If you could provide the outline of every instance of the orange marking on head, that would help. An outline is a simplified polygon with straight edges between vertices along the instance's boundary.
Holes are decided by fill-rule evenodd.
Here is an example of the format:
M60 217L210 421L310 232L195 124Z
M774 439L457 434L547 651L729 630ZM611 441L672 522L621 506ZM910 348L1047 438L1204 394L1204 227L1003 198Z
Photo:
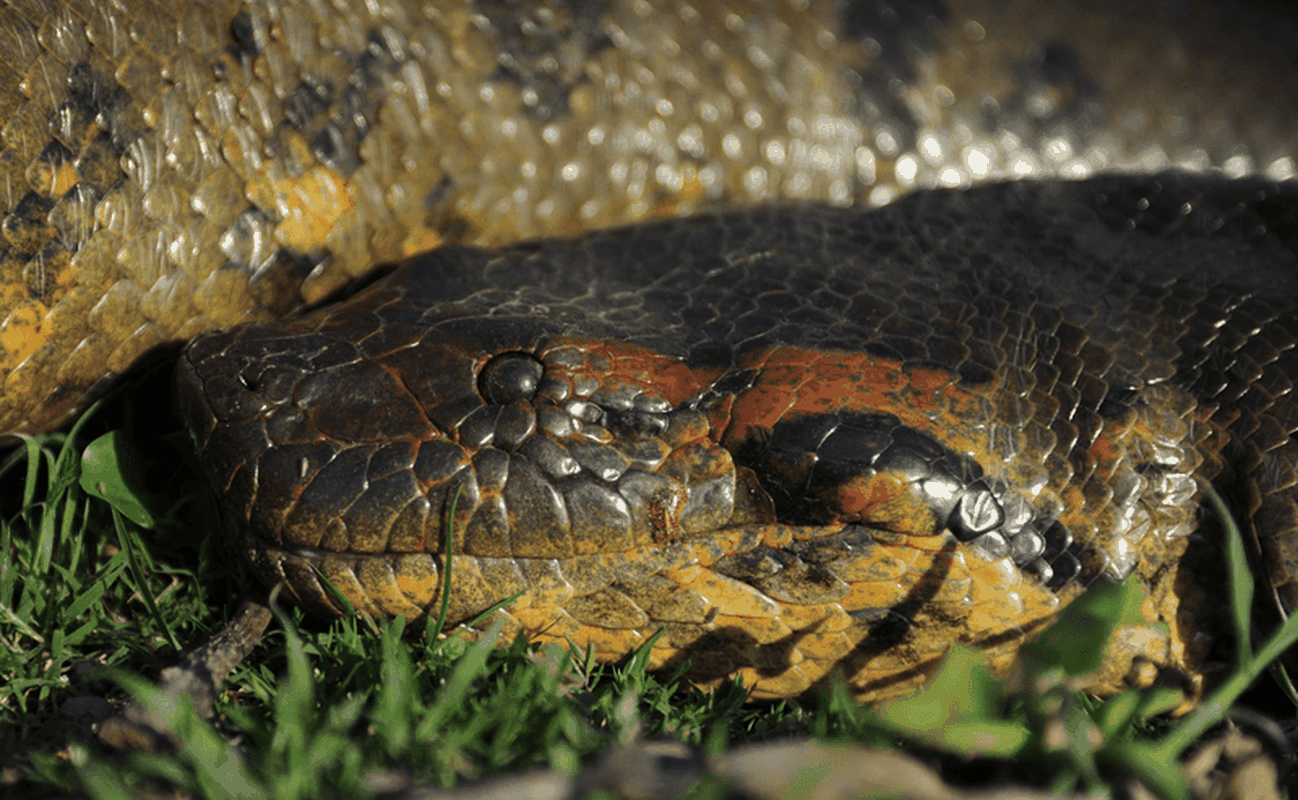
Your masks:
M700 393L704 387L719 378L719 369L712 375L707 372L692 371L685 364L678 362L672 363L658 367L652 377L653 384L663 395L664 399L676 406L683 405L686 401Z
M901 509L893 506L907 495L908 483L897 475L887 473L864 476L858 476L838 486L839 504L848 519L866 519L876 522L882 522L900 514L904 516L909 510L903 502Z
M951 384L953 377L950 373L922 368L917 368L910 371L911 384L918 389L929 395L935 394Z
M827 353L794 347L783 347L744 355L739 365L761 371L754 387L737 398L731 417L736 423L726 436L730 442L745 439L757 429L771 429L779 421L793 414L814 414L853 411L864 413L892 413L908 426L931 433L957 450L976 452L982 447L975 438L958 434L965 420L980 419L983 411L980 397L953 385L957 379L950 373L930 368L908 368L894 360L858 353Z
M807 367L809 358L816 359L823 357L824 353L791 346L783 346L764 350L754 351L747 353L740 358L738 365L745 369L765 369L782 365Z
M744 440L754 431L762 429L771 429L777 421L785 416L797 401L797 395L791 387L776 385L758 385L739 396L731 407L731 419L737 423L727 434L728 439Z
M887 472L852 478L838 485L833 496L821 498L827 507L840 509L837 520L858 522L904 535L931 538L937 531L937 522L925 499L914 490L910 480L898 474Z
M594 358L602 358L608 361L608 368L597 371L577 367L576 372L584 372L599 380L602 385L613 387L620 383L633 385L678 407L697 395L708 385L720 377L721 368L692 370L678 359L636 345L586 337L557 337L545 347L546 352L569 347L574 348Z

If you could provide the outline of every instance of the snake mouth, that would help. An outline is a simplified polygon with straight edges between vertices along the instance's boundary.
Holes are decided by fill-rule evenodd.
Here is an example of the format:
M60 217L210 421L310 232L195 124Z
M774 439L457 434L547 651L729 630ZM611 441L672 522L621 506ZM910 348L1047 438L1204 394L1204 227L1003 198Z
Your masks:
M392 555L409 575L435 575L435 568L399 559L442 550L437 531L452 527L452 553L473 557L563 559L717 536L745 525L826 526L865 522L886 535L925 537L947 533L988 561L1005 559L1049 590L1102 575L1102 568L1056 519L1039 514L1002 479L989 476L977 462L888 413L787 411L771 428L748 424L746 438L720 446L721 431L737 429L724 411L762 383L760 371L726 372L707 383L687 380L693 395L673 402L652 389L645 375L661 378L662 356L629 348L612 353L604 342L563 339L471 358L473 392L446 399L421 386L427 362L412 383L350 342L337 344L314 331L297 334L253 327L236 336L200 337L179 369L180 405L202 447L234 455L223 481L220 462L213 468L237 529L248 531L249 549L276 548L302 563ZM414 614L426 603L397 601L386 575L378 580L388 604L360 603L371 614ZM419 342L411 351L433 365L452 361L456 344ZM310 606L323 613L338 612L313 585ZM455 424L433 425L453 405ZM463 502L463 512L450 517L453 502Z
M723 375L676 402L648 392L599 345L564 340L476 359L475 407L462 411L457 435L391 442L312 440L270 448L271 432L292 428L274 420L276 381L256 376L287 374L259 360L253 378L218 379L216 393L205 391L204 360L246 375L245 359L271 352L254 331L219 341L199 340L196 358L181 366L182 409L224 417L219 425L194 426L200 446L244 447L238 462L214 462L226 472L224 512L246 558L265 584L284 584L296 602L321 617L342 614L339 592L357 612L376 617L434 615L444 601L450 624L466 622L503 603L493 616L513 632L544 640L580 642L608 660L662 633L652 659L663 666L691 660L695 679L705 682L746 671L759 696L785 696L807 690L838 665L850 665L860 692L893 693L920 681L952 638L1004 655L1059 608L1060 590L1077 585L1083 562L1062 527L1033 515L1002 483L990 480L979 466L891 415L848 413L790 417L731 452L721 447L717 408L730 405L746 383ZM440 535L451 524L451 594L441 597L448 559ZM564 509L565 537L536 534L556 527L547 517L553 507ZM283 412L295 419L312 416L298 404ZM313 382L291 397L317 398ZM448 517L453 496L463 511ZM862 508L846 501L873 496Z
M546 559L451 556L452 590L446 601L448 622L466 622L501 606L465 633L471 637L498 620L508 636L582 645L602 660L618 659L635 646L650 643L650 668L668 668L690 661L689 678L706 687L739 673L758 698L786 697L809 690L833 671L846 669L850 684L862 697L889 696L920 683L937 664L953 633L1004 662L1024 639L1045 625L1060 605L1057 596L1033 582L1023 582L1000 564L965 553L953 536L933 537L926 551L856 524L841 526L745 526L698 539L644 547L631 552ZM334 588L360 612L378 616L436 617L446 559L438 554L342 554L308 548L281 549L245 535L244 550L263 581L283 584L296 602L324 617L340 613ZM966 630L971 605L979 608L977 627Z
M981 193L919 195L879 211L764 210L637 228L498 251L452 250L412 260L346 303L294 320L195 339L179 369L180 401L238 544L266 582L285 582L303 604L326 616L340 611L318 578L323 575L364 614L426 616L444 600L459 622L517 595L496 617L528 636L588 643L604 658L617 658L666 629L656 663L716 656L718 669L747 671L771 697L796 693L841 667L864 698L882 678L890 688L958 641L1009 658L1030 629L1094 582L1137 576L1152 590L1145 618L1178 626L1171 640L1150 638L1150 659L1163 664L1191 626L1179 606L1175 568L1195 528L1196 469L1226 459L1229 421L1194 400L1197 388L1230 385L1219 365L1247 335L1219 336L1197 349L1181 345L1225 324L1195 303L1213 292L1252 306L1244 322L1268 331L1293 319L1260 291L1206 286L1209 277L1156 275L1132 288L1132 271L1157 257L1201 263L1204 247L1239 254L1228 225L1225 244L1116 226L1094 214L1096 187L998 187L994 198L1039 222L1070 209L1086 221L1082 235L1058 234L1048 249L1079 265L1046 279L1031 250L986 254L949 231L912 229L909 214L978 218ZM684 266L662 255L673 242L698 248L713 230L725 241ZM1161 304L1181 311L1165 325L1149 309ZM1120 270L1117 238L1136 251ZM1128 311L1094 297L1130 299ZM449 564L453 587L439 596Z
M645 375L662 377L663 357L574 339L511 341L508 349L467 359L468 393L457 396L453 437L434 425L446 404L421 407L418 415L369 409L428 393L417 381L389 381L397 390L356 399L355 366L315 333L300 337L306 353L337 366L346 413L313 414L312 403L328 399L302 353L268 328L251 328L236 334L200 338L179 369L180 401L200 448L219 448L229 460L207 461L225 495L222 509L247 561L267 585L283 584L297 603L322 618L340 615L345 604L370 617L431 617L444 603L452 625L490 612L511 632L542 640L580 642L607 660L654 639L654 664L698 663L689 674L703 683L743 672L761 696L788 696L811 688L832 669L848 669L861 696L893 694L922 680L950 641L964 641L1005 659L1083 584L1106 578L1102 560L977 463L889 413L789 413L770 428L758 427L727 451L720 442L739 428L722 415L763 379L761 369L742 380L728 372L668 397L649 389ZM356 416L363 434L345 442L323 434ZM400 419L416 419L415 432L391 439L380 429ZM437 343L432 363L453 362L454 341ZM448 562L452 578L449 596L441 597ZM441 534L451 526L449 559Z

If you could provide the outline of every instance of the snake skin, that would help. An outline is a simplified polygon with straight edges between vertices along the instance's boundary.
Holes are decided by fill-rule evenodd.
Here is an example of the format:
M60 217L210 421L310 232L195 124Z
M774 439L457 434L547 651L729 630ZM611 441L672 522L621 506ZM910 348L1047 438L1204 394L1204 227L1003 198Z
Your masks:
M0 21L0 171L0 433L46 429L68 418L152 347L238 322L283 317L383 263L445 243L497 244L754 202L818 200L835 206L884 207L916 189L969 186L1007 177L1059 178L1176 169L1283 180L1295 174L1294 24L1283 13L1196 3L789 3L655 7L646 3L478 4L235 2L105 4L8 0ZM1205 476L1228 482L1257 539L1258 569L1285 608L1292 602L1287 395L1284 245L1255 251L1274 281L1224 285L1220 295L1177 297L1179 313L1132 294L1140 269L1111 298L1145 322L1105 338L1085 314L1056 352L1026 346L1027 328L938 334L960 345L923 361L899 341L935 323L933 287L915 298L909 325L884 311L904 298L883 290L858 319L894 350L870 355L977 385L987 408L962 419L1021 420L1026 444L933 424L937 410L859 410L803 424L712 407L727 393L744 397L746 373L698 374L634 417L633 431L664 415L679 473L722 480L724 458L703 441L735 445L735 523L842 527L878 492L909 498L893 509L895 533L941 544L874 582L951 570L952 551L1014 565L1003 581L1024 586L973 604L975 580L918 581L909 605L888 592L859 598L917 644L887 648L893 672L856 682L862 696L901 688L946 641L1014 630L986 646L1006 659L1018 637L1085 582L1145 570L1157 597L1147 617L1174 622L1169 633L1127 637L1133 653L1194 670L1204 626L1177 626L1206 590L1193 557L1193 468L1182 438L1141 417L1153 442L1134 459L1178 478L1126 472L1109 458L1108 416L1167 391L1146 415L1186 419ZM1264 182L1227 187L1179 183L1169 194L1139 180L1102 194L1131 202L1108 217L1164 224L1258 218L1253 238L1227 234L1218 241L1287 241L1287 191ZM785 663L818 660L881 620L821 621L824 646L786 609L766 629L749 622L739 644L723 636L712 672L740 669L773 696L795 692L819 670ZM760 546L786 555L733 560L747 539L693 557L744 587L782 585L784 604L826 569L772 528ZM1099 370L1105 388L1085 382L1054 411L1029 398L1058 352ZM351 571L377 608L420 607L430 572L423 566L407 577ZM587 597L583 621L631 613L620 600L565 593L572 580L525 576L540 612ZM1123 508L1150 483L1163 483L1154 531L1114 514L1084 521L1080 509ZM1135 347L1150 324L1174 330L1186 319L1198 320L1182 351L1209 351L1205 361ZM902 493L877 482L841 489L855 446L913 486ZM482 391L522 402L530 361L507 356L490 369ZM710 585L712 608L769 620L769 607ZM1058 199L1077 219L1026 206L1027 217L1085 228L1094 202ZM987 614L926 625L946 590ZM915 226L969 201L925 198L903 207ZM727 441L718 416L767 429L763 445ZM864 333L840 341L828 326L794 347L860 346ZM711 502L696 490L701 517L682 517L691 535L712 530ZM1249 328L1235 309L1269 299L1276 314ZM1024 235L1017 225L975 206L968 213L1006 236ZM1036 288L985 275L1007 305ZM499 421L463 420L463 435L510 436ZM526 490L479 483L474 508ZM568 454L580 470L610 468L603 453ZM779 665L744 666L761 647L775 647ZM1093 450L1074 464L1060 454L1090 436ZM647 527L671 539L676 521L655 513ZM861 550L868 535L838 531L838 547ZM689 400L711 409L699 425L682 421ZM213 460L216 475L235 475L241 454ZM964 361L956 353L976 334L990 344ZM1039 190L988 189L987 203L1026 203L1004 193ZM1012 399L988 394L989 381L1020 384ZM591 488L591 509L606 517L610 499ZM948 524L951 537L932 537L926 517ZM524 551L473 555L464 558L516 560ZM344 552L356 544L338 536L318 540ZM977 313L945 321L1002 317L977 303ZM806 645L775 646L788 628ZM780 488L791 478L815 489L811 494ZM974 367L1014 365L992 379ZM834 463L832 482L807 463ZM554 452L537 464L572 469ZM297 586L308 604L315 589L305 577ZM748 227L739 214L716 230ZM1188 192L1188 214L1168 201ZM626 335L623 319L600 330ZM332 566L323 548L307 560ZM331 573L344 583L354 561ZM607 652L630 646L616 633ZM1093 364L1106 351L1118 367ZM625 554L611 563L634 573Z
M824 2L656 4L634 1L429 3L412 0L204 0L188 3L0 0L0 433L48 429L67 419L153 347L240 322L275 318L322 297L373 267L448 242L499 244L744 203L785 199L880 206L915 188L964 185L1006 177L1080 177L1110 170L1150 172L1172 167L1286 179L1298 166L1294 22L1280 14L1195 2Z
M801 694L840 669L859 698L870 701L914 688L954 640L982 649L1000 666L1067 601L1093 582L1139 576L1150 589L1149 621L1168 625L1130 633L1113 669L1124 676L1134 655L1197 673L1212 585L1188 586L1189 567L1220 545L1200 534L1197 479L1219 480L1230 495L1248 499L1269 546L1298 538L1298 407L1288 393L1298 360L1298 190L1273 183L1162 176L919 193L880 210L805 208L747 210L494 250L447 248L411 260L355 299L292 322L256 324L196 337L179 366L181 407L244 553L267 582L285 581L300 602L325 616L340 613L314 575L324 573L360 611L379 616L437 613L448 526L454 531L449 620L464 621L521 592L497 615L511 631L591 648L599 659L616 659L655 636L649 663L664 668L688 659L700 684L739 674L760 698Z

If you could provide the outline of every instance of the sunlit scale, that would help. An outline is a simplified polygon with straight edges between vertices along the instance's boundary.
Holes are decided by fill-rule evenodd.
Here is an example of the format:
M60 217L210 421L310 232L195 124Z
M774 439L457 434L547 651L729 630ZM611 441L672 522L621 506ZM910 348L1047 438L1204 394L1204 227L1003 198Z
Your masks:
M703 684L739 675L763 697L797 694L839 667L860 697L881 697L914 685L951 640L978 643L1004 667L1020 639L1087 582L1137 575L1151 584L1146 618L1165 622L1126 639L1126 654L1193 668L1210 604L1192 565L1178 582L1182 551L1198 530L1196 477L1241 474L1275 592L1298 601L1294 458L1292 287L1280 276L1221 255L1248 285L1177 282L1069 286L1075 255L1129 222L1159 242L1124 265L1128 277L1173 259L1189 273L1206 244L1174 236L1179 225L1226 226L1257 194L1204 223L1200 197L1160 208L1161 184L1144 185L1113 227L1074 211L1057 219L1020 197L1022 215L1047 214L1024 255L980 206L959 211L972 228L951 229L938 200L853 241L833 209L803 220L802 249L760 239L788 218L666 232L672 246L631 257L606 237L594 262L685 271L581 301L589 253L516 283L556 287L532 296L468 251L453 256L491 304L462 298L465 308L349 319L345 344L305 335L292 346L219 349L211 337L189 350L203 388L191 419L248 558L319 611L335 611L311 570L317 568L369 613L423 614L438 603L445 528L452 528L453 618L461 619L521 591L502 619L534 637L587 642L614 658L663 629L654 664L690 657ZM0 433L56 426L153 347L216 327L281 316L373 267L452 241L494 244L750 202L817 200L833 206L889 206L917 190L1006 178L1069 178L1174 168L1285 180L1295 176L1293 63L1242 17L1225 26L1210 3L1166 20L1159 9L954 1L933 9L802 2L764 8L612 2L589 14L377 0L328 3L151 3L96 8L6 6L0 143ZM842 263L892 264L895 273L854 295L859 280L800 281L838 241ZM1294 224L1263 207L1242 249ZM1005 257L1016 279L968 259ZM546 331L514 336L511 313ZM1125 250L1090 254L1113 269Z
M1135 576L1149 590L1144 626L1125 635L1092 689L1116 689L1139 661L1196 672L1211 641L1212 591L1204 564L1197 484L1242 457L1274 469L1252 485L1280 565L1295 539L1295 497L1283 471L1297 419L1282 388L1295 369L1292 253L1278 242L1298 208L1288 187L1166 178L1016 185L912 196L884 209L759 209L496 250L450 249L416 258L347 303L294 321L237 328L196 338L181 363L181 403L239 546L258 572L322 615L339 613L316 569L366 614L422 616L439 608L450 532L449 619L464 622L517 595L495 615L511 633L584 645L611 660L654 638L653 666L691 662L690 678L705 686L738 676L762 698L800 693L839 673L862 700L890 696L920 683L953 641L975 646L1004 668L1022 642L1088 585ZM1008 240L987 235L1008 221L1034 235Z
M1287 179L1295 174L1292 62L1237 18L1224 26L1213 3L1174 12L1079 3L956 1L912 9L826 2L765 4L740 11L724 3L652 4L613 1L581 15L540 3L498 12L492 4L434 7L411 0L355 0L230 4L203 2L99 7L93 15L54 2L38 16L18 4L0 18L8 80L2 87L4 192L0 192L0 432L37 430L59 424L150 348L216 327L282 315L382 263L452 241L497 244L748 202L802 200L880 206L917 189L1007 178L1078 178L1104 171L1180 168Z

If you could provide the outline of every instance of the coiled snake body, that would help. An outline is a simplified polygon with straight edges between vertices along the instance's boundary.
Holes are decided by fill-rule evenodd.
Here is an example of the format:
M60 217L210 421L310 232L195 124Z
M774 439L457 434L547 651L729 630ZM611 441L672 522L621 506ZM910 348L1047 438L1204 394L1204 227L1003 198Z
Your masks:
M453 529L451 611L457 621L521 592L498 616L514 629L588 645L613 658L655 635L654 665L689 659L700 683L740 674L760 697L799 694L840 669L863 700L914 686L953 640L979 645L999 665L1085 585L1138 574L1150 589L1146 626L1128 632L1095 688L1120 684L1133 658L1198 670L1213 542L1197 516L1198 480L1219 480L1246 515L1266 581L1285 607L1294 574L1297 287L1294 189L1270 180L1289 176L1292 91L1271 91L1263 114L1240 64L1270 64L1266 48L1237 52L1253 28L1220 35L1207 68L1197 62L1203 8L1149 34L1149 52L1197 80L1154 124L1121 67L1086 50L1086 36L1057 41L1071 19L1017 17L1029 43L1016 51L997 11L787 10L534 8L523 14L479 9L350 11L328 22L306 7L197 7L163 22L67 7L48 23L13 24L8 41L33 45L25 96L5 132L30 191L8 200L9 265L25 258L0 341L9 357L6 428L45 426L79 404L82 392L152 343L230 321L277 316L370 265L449 238L487 243L753 199L811 199L884 208L780 207L729 211L499 250L452 247L413 259L348 303L299 319L200 336L181 359L180 400L241 548L267 580L284 580L307 607L334 614L314 567L370 614L421 614L437 606L446 525ZM1251 179L1162 175L921 192L888 204L905 191L1017 174L1085 175L1113 167L1213 167ZM1205 109L1195 96L1219 78L1230 88ZM1177 140L1150 156L1151 125ZM1291 87L1281 51L1271 87ZM34 145L45 112L53 142ZM118 147L123 177L104 166Z
M741 674L760 697L800 694L838 667L862 698L892 695L923 677L952 640L970 643L1003 662L1066 601L1091 582L1141 575L1170 634L1132 633L1132 653L1162 664L1195 664L1194 641L1210 592L1181 561L1198 521L1196 476L1223 477L1224 462L1251 463L1257 512L1281 550L1295 533L1288 399L1259 389L1286 386L1298 363L1291 339L1298 323L1298 275L1291 236L1298 194L1269 185L1164 178L1052 185L1018 184L910 197L881 210L789 209L708 216L496 251L449 248L412 261L354 300L295 322L253 325L196 338L179 368L182 406L246 553L267 581L285 581L308 608L338 613L311 569L315 566L362 611L417 616L436 608L447 521L454 529L450 619L465 620L521 591L499 616L514 630L592 647L600 657L617 658L661 629L650 662L661 667L689 657L701 682ZM1273 431L1280 446L1265 450L1239 431Z

